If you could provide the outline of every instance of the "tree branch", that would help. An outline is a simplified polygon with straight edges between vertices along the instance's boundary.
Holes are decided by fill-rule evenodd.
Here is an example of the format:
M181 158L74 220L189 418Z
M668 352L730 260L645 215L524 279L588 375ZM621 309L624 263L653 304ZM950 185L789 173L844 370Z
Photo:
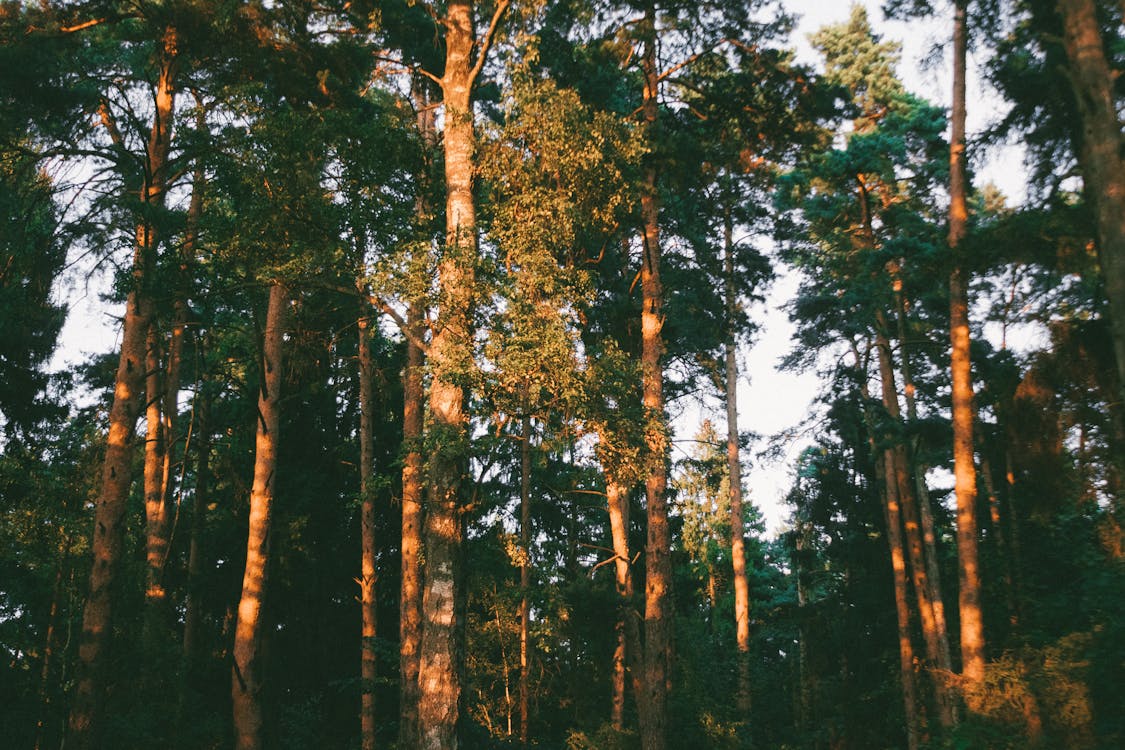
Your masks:
M496 30L503 15L510 5L511 0L500 0L495 9L487 31L481 42L478 58L470 72L468 81L470 88L474 85L477 78L484 65L489 51L493 43Z

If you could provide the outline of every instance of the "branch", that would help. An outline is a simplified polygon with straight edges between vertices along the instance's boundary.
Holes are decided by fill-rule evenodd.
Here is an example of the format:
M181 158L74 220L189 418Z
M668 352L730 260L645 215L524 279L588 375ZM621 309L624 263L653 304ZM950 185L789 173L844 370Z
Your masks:
M373 306L379 309L394 320L404 337L429 357L430 351L429 345L415 335L411 330L405 319L379 295L372 293L366 293L358 289L329 283L317 282L311 285L330 291L356 298L365 299Z
M98 25L107 21L108 17L93 19L69 26L60 27L60 31L64 33L73 33Z
M408 64L399 59L379 54L373 54L374 59L378 61L391 63L400 67L407 71L420 74L430 79L440 86L442 80L419 65Z
M108 132L114 145L120 149L125 150L123 138L114 118L109 108L109 103L104 97L99 104L98 112L101 122Z
M369 296L369 301L380 309L395 321L401 332L408 340L428 357L430 356L430 347L413 332L405 319L385 301L376 295L373 294Z
M471 89L483 67L494 40L495 33L501 18L510 5L511 0L499 0L492 17L487 32L482 40L478 58L470 72L468 83Z
M703 56L712 52L723 44L732 42L731 39L725 38L718 41L711 46L691 56L682 62L678 63L656 77L656 82L659 83L683 68L693 63Z

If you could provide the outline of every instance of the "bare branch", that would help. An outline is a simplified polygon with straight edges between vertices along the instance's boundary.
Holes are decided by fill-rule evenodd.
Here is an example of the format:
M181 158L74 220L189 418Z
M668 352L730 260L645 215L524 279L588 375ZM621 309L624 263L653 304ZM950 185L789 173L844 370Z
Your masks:
M503 15L510 5L510 0L500 0L495 9L487 31L481 42L477 60L469 74L469 87L473 86L486 60L489 51L493 43L496 30Z

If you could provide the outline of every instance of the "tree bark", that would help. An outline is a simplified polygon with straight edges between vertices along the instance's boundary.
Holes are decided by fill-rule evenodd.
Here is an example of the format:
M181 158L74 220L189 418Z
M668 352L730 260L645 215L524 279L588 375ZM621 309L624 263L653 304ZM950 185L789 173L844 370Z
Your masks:
M916 446L912 445L908 447L909 468L914 474L918 512L921 524L926 573L929 584L935 625L939 642L940 656L937 667L948 672L952 673L952 663L948 632L948 624L944 608L944 602L931 501L926 480L927 467L916 456ZM906 307L901 278L895 273L894 288L901 369L908 420L913 424L917 419L915 389L906 335ZM956 702L950 701L951 719L956 723L959 719Z
M886 482L895 484L893 496L888 488L888 497L897 497L905 532L905 549L908 554L913 585L930 675L938 710L939 720L946 729L954 724L954 703L944 674L933 671L934 667L948 672L948 648L943 653L941 639L944 628L938 627L933 598L934 594L933 582L929 580L916 497L911 482L907 452L901 441L895 439L893 446L886 448L891 460L888 464ZM902 423L888 339L880 331L875 338L884 406L890 418L897 423Z
M738 684L737 707L743 721L749 721L751 706L750 645L750 611L749 588L746 565L738 423L736 343L734 329L737 304L734 279L733 232L731 214L728 207L724 219L724 243L725 247L724 266L725 289L728 324L725 346L727 441L727 457L729 480L732 561L735 604L736 641L738 664Z
M526 745L528 741L530 672L529 646L530 605L529 600L531 576L530 558L531 554L531 499L530 495L531 477L531 417L525 414L521 421L521 442L520 539L522 556L520 562L520 588L521 592L519 646L519 738L521 743Z
M371 322L369 305L361 296L359 316L357 320L360 416L361 571L361 747L365 750L375 750L376 715L374 691L377 667L374 639L377 631L376 588L377 577L375 524L376 520L374 474L374 368L371 350Z
M255 448L254 474L251 494L246 563L237 615L233 651L232 684L233 724L236 750L259 750L263 745L263 711L262 707L263 671L261 656L264 627L262 608L267 593L270 532L278 456L283 347L288 291L281 282L276 281L270 286L266 325L263 340L261 378Z
M900 685L902 690L905 728L908 750L916 750L919 746L919 723L917 707L917 692L914 674L914 652L910 629L910 615L907 594L907 580L902 531L901 514L898 499L897 484L894 480L894 457L892 451L878 449L876 441L875 422L868 407L863 406L863 415L868 434L868 443L883 506L892 570L900 659ZM865 404L871 400L866 380L866 370L857 348L852 346L857 366L863 369L860 391Z
M616 590L618 598L617 617L615 623L616 644L613 656L612 673L611 724L616 731L624 730L624 714L626 683L628 640L626 631L633 592L630 565L628 537L628 493L621 485L609 478L607 473L606 491L614 557Z
M418 345L424 335L425 311L420 301L412 301L407 308L406 362L403 374L404 409L403 414L403 446L401 537L400 641L400 686L399 745L404 748L414 747L418 740L419 664L422 627L422 594L423 586L421 564L423 510L423 482L424 458L422 452L424 417L424 388L423 377L424 353ZM427 152L436 142L434 117L425 82L419 82L417 126ZM423 188L416 204L416 216L419 226L425 229L430 222L430 212ZM428 174L424 173L418 181L426 186Z
M1122 124L1119 119L1114 89L1115 74L1111 69L1098 23L1095 0L1058 0L1057 9L1063 23L1063 40L1067 58L1069 78L1082 124L1081 142L1077 151L1085 183L1085 192L1095 210L1099 254L1109 305L1109 316L1121 391L1118 395L1125 404L1125 158L1122 154Z
M55 656L55 635L58 622L64 569L66 567L70 549L70 538L64 533L60 533L61 541L59 548L59 554L53 586L43 653L38 694L39 700L39 714L36 725L34 749L39 750L44 744L50 713L50 707L52 700L52 693L50 686Z
M950 279L950 313L953 445L959 572L959 603L962 674L968 694L982 686L984 677L984 637L980 598L980 579L976 509L977 498L973 432L974 426L973 391L970 356L970 334L968 314L968 279L964 268L960 245L966 234L968 217L966 197L965 143L966 12L967 0L956 0L953 40L953 96L950 165L950 219L949 240L954 266Z
M403 440L405 448L402 475L400 631L400 715L399 744L405 748L413 747L418 737L419 664L422 623L422 581L421 558L423 507L423 474L424 460L421 450L424 411L423 370L423 351L408 338L406 366L403 375L404 399ZM407 314L407 323L416 337L421 335L423 314L420 305L412 303Z
M136 229L131 285L127 298L120 353L109 420L109 428L100 489L96 503L89 591L83 613L76 686L69 718L68 746L82 750L98 746L105 685L105 657L112 633L112 588L120 567L124 528L123 523L132 477L131 465L136 423L145 402L146 338L152 318L152 305L148 286L155 259L157 232L143 210ZM156 107L145 155L145 178L139 196L143 206L162 207L167 189L167 163L170 150L175 97L174 80L177 57L177 32L169 25L163 35L154 100ZM120 137L107 107L103 106L101 116L116 140Z
M203 557L202 542L210 485L210 463L211 394L207 392L206 380L201 380L196 414L197 434L196 476L193 496L188 559L184 624L182 652L187 674L191 674L198 655L201 614L200 609L200 581L203 571Z
M624 709L626 684L630 675L640 726L648 725L645 683L646 675L641 646L641 638L638 617L632 603L634 594L629 543L629 492L626 486L613 475L613 471L603 465L606 481L607 500L614 554L616 588L618 596L618 608L615 628L617 643L614 653L612 707L611 720L615 729L624 729Z
M456 0L448 5L445 20L446 59L442 85L445 113L446 243L438 271L440 302L430 349L432 379L429 398L434 438L429 463L429 494L423 533L426 556L419 672L419 740L422 750L454 750L458 745L458 724L461 687L456 616L463 533L462 505L459 495L467 451L466 417L463 410L464 394L459 376L471 366L472 346L469 316L475 275L477 245L473 181L475 141L472 106L474 29L472 1Z
M901 515L896 483L893 478L895 463L893 451L885 450L882 457L881 482L884 492L884 503L888 545L891 557L899 644L900 666L900 679L903 692L904 713L908 750L917 750L919 743L918 733L917 694L914 676L914 655L910 632L909 607L907 596L907 576L901 526Z
M641 278L642 301L642 401L645 417L645 457L644 461L647 526L645 612L644 683L647 721L641 727L642 747L646 750L663 750L666 745L666 706L671 667L670 661L672 632L670 538L666 492L667 430L663 391L662 286L660 272L659 208L656 167L650 163L645 169L641 200L643 231ZM656 15L654 3L645 8L642 66L644 81L642 115L649 139L654 139L658 110L658 79L656 53Z

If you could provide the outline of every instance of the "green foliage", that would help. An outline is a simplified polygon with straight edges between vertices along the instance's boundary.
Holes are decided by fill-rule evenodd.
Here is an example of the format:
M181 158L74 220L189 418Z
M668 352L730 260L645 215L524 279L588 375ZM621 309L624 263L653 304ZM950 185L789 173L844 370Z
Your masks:
M631 685L620 732L609 724L616 593L605 504L607 479L626 487L636 612L645 592L644 433L667 420L640 407L639 210L645 168L656 169L663 258L666 390L674 414L716 396L727 338L746 343L762 322L751 317L773 272L765 237L772 232L804 282L789 309L799 328L791 365L820 367L826 378L787 499L794 513L779 537L766 540L758 512L747 502L744 523L752 605L752 712L738 712L727 467L719 434L705 421L672 481L674 643L668 746L678 748L872 748L904 745L896 623L875 454L899 440L927 467L950 464L946 357L944 197L948 158L943 111L905 89L895 72L901 47L879 36L862 9L813 37L824 71L799 66L779 41L792 24L777 2L660 2L655 9L662 82L655 126L638 121L643 3L521 2L501 22L503 65L486 65L478 91L481 140L473 157L482 237L473 266L472 342L444 374L466 389L467 430L428 429L421 446L428 458L465 457L464 747L517 748L520 563L531 561L531 746L563 750L635 750L641 746ZM0 4L0 527L0 718L11 744L51 748L62 743L77 649L105 417L115 383L112 356L46 376L65 305L58 280L69 252L121 270L111 300L131 292L128 257L140 219L160 236L148 282L160 327L181 298L189 312L171 482L177 519L166 571L177 637L141 653L145 533L140 486L130 496L108 681L106 747L220 747L229 741L230 637L244 560L266 284L283 278L292 288L263 652L268 747L357 747L360 692L357 316L441 306L436 266L466 247L443 248L439 135L418 132L419 109L441 117L438 92L418 69L441 73L440 8L417 2L240 3L180 0L144 5L96 2ZM1125 737L1121 417L1089 212L1068 180L1077 133L1050 2L971 3L976 38L998 45L991 75L1014 104L1003 127L1027 134L1042 187L1033 205L1011 209L994 188L975 194L967 257L977 278L973 326L1042 326L1042 340L1028 353L975 341L985 613L990 662L974 715L946 735L928 726L929 747L1118 748ZM373 324L378 676L374 682L381 747L396 737L403 340L391 315ZM156 62L168 26L177 28L178 56L168 199L162 207L141 201ZM879 333L892 340L895 361L911 363L919 417L895 422L870 396L871 343ZM933 486L938 561L953 614L954 523L941 487ZM530 417L530 546L519 542L522 417ZM197 650L185 655L178 640L189 593L199 618ZM1118 8L1099 2L1112 59L1121 66ZM944 12L945 6L909 0L887 3L899 16ZM202 215L188 233L188 191L202 196ZM727 253L736 300L726 306ZM200 574L187 574L193 534Z
M4 226L0 233L0 401L0 415L6 440L34 438L35 429L49 405L46 401L47 378L42 369L53 352L66 310L53 299L52 288L62 269L67 248L59 236L59 215L52 198L52 187L47 177L37 171L35 159L5 149L0 151L0 216L4 216Z

